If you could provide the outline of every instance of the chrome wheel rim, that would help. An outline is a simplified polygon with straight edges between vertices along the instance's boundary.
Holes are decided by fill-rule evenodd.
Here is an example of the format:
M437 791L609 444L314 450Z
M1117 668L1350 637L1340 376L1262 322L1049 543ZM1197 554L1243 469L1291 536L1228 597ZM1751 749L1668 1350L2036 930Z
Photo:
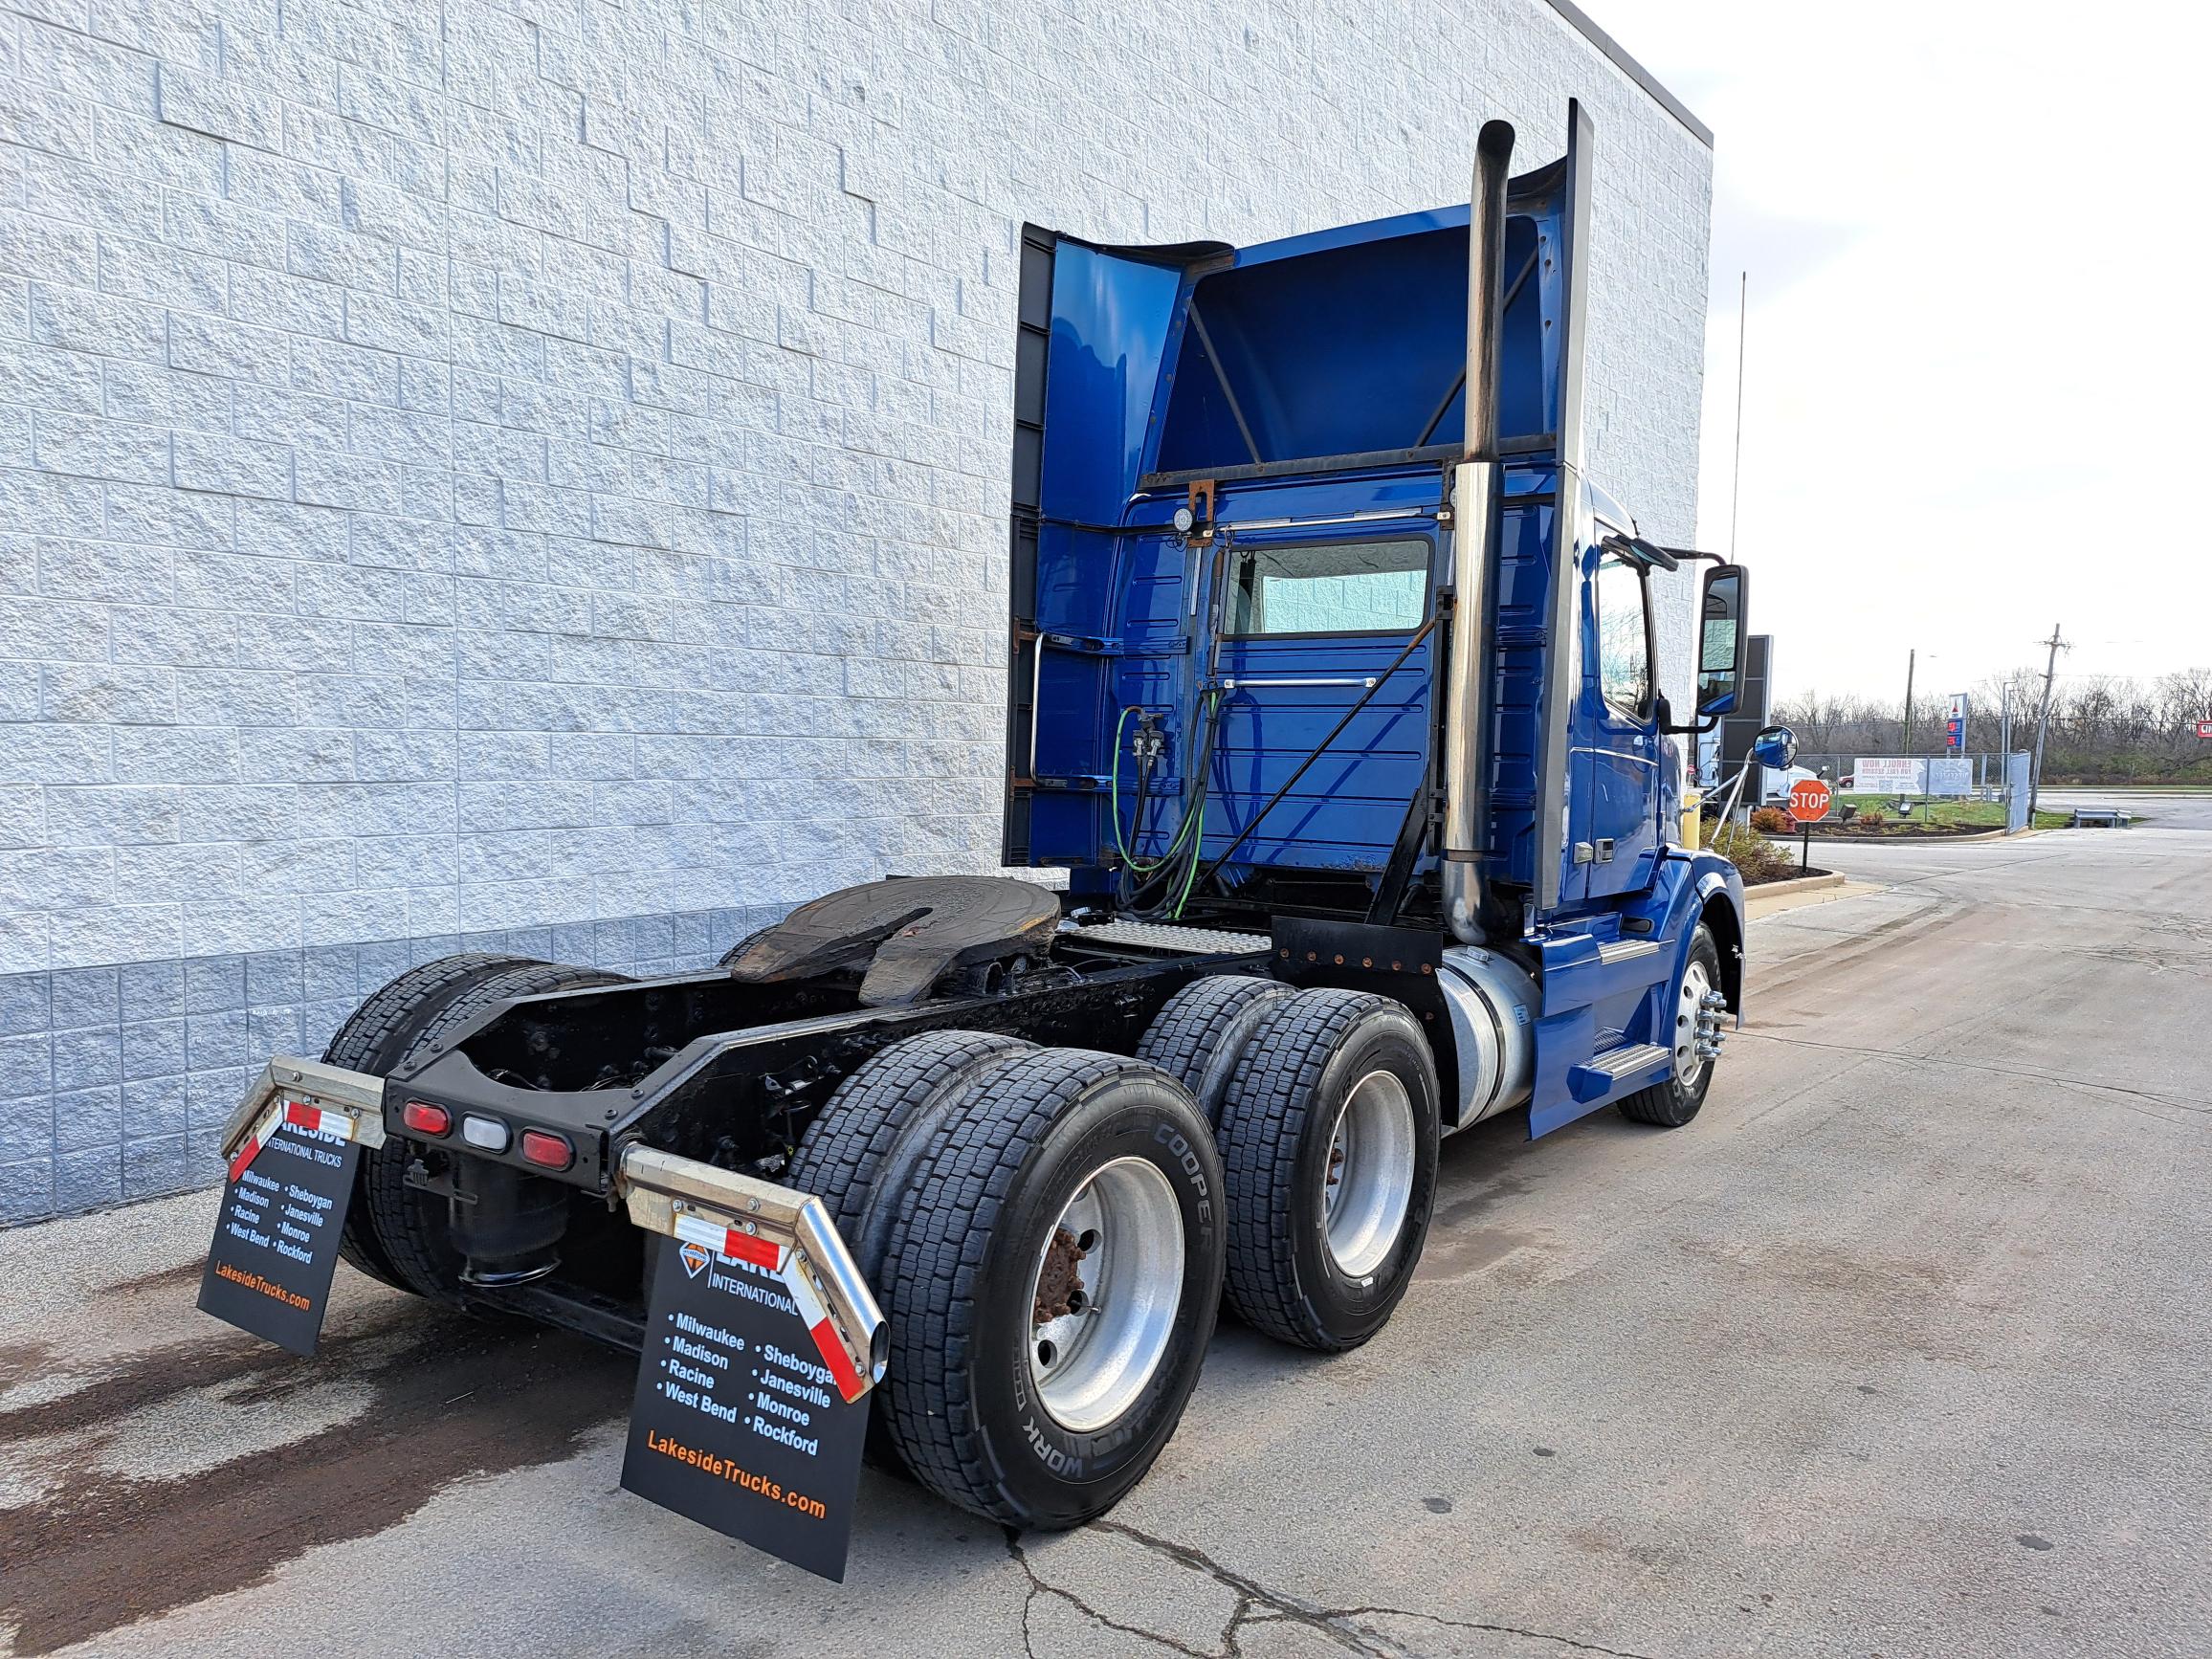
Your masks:
M1161 1169L1142 1158L1117 1158L1094 1172L1071 1199L1043 1243L1031 1283L1028 1361L1035 1393L1049 1414L1067 1430L1094 1431L1115 1422L1138 1400L1159 1368L1171 1341L1181 1299L1185 1258L1183 1228L1175 1192Z
M1693 1087L1709 1061L1698 1054L1699 1020L1705 998L1712 989L1711 980L1702 962L1692 959L1686 968L1678 989L1672 1041L1676 1078L1683 1087Z
M1414 1115L1408 1092L1397 1074L1380 1069L1361 1077L1348 1095L1337 1119L1322 1178L1322 1204L1327 1250L1338 1270L1350 1278L1364 1278L1381 1267L1395 1247L1409 1207L1414 1177Z

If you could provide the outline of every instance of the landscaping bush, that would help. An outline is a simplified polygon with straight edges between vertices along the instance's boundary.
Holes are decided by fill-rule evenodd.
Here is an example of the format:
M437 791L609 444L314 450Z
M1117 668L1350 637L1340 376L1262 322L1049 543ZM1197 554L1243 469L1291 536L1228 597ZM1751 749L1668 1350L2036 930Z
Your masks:
M1717 830L1711 839L1711 848L1732 862L1746 884L1780 878L1792 871L1792 860L1756 830L1736 825L1728 825Z
M1854 821L1857 827L1877 830L1883 828L1887 821L1887 815L1881 809L1869 808L1858 812Z
M1793 817L1779 807L1763 806L1753 811L1750 822L1752 829L1765 834L1786 834L1794 832L1797 828Z

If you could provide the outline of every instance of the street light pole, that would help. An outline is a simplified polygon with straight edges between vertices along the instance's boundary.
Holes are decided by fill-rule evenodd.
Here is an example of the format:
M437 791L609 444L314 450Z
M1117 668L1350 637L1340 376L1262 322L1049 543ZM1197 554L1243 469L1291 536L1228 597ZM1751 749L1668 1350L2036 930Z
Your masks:
M1909 754L1911 743L1911 726L1916 648L1909 651L1908 675L1905 694L1904 710L1900 747Z

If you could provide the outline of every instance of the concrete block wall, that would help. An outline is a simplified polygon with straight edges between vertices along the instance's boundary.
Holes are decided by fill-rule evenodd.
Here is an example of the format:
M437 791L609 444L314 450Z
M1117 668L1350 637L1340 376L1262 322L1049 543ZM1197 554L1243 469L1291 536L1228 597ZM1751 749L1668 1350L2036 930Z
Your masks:
M1073 9L988 0L852 6L849 0L0 0L0 1219L20 1220L183 1186L213 1173L207 1136L268 1050L317 1050L352 1002L410 959L491 940L636 972L709 961L744 927L821 890L885 872L987 868L997 849L1007 482L1019 225L1027 218L1101 241L1251 240L1464 196L1472 132L1492 113L1515 119L1529 166L1557 153L1569 95L1591 105L1600 139L1589 429L1591 471L1664 539L1692 535L1711 152L1561 10L1532 0L1387 0L1324 22L1301 5L1107 0ZM1687 652L1688 609L1669 617L1670 650Z

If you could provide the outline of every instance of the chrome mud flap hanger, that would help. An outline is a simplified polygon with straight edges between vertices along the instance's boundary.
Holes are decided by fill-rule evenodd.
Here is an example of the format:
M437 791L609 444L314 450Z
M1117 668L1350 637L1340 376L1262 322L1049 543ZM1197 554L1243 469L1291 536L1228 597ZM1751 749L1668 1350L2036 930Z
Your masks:
M221 1151L233 1183L284 1122L353 1141L369 1150L384 1144L382 1077L306 1059L279 1056L271 1059L225 1121L220 1141Z
M882 1314L819 1198L760 1179L634 1144L622 1153L616 1186L633 1225L752 1266L782 1280L846 1401L854 1402L882 1379L887 1364L888 1336Z

